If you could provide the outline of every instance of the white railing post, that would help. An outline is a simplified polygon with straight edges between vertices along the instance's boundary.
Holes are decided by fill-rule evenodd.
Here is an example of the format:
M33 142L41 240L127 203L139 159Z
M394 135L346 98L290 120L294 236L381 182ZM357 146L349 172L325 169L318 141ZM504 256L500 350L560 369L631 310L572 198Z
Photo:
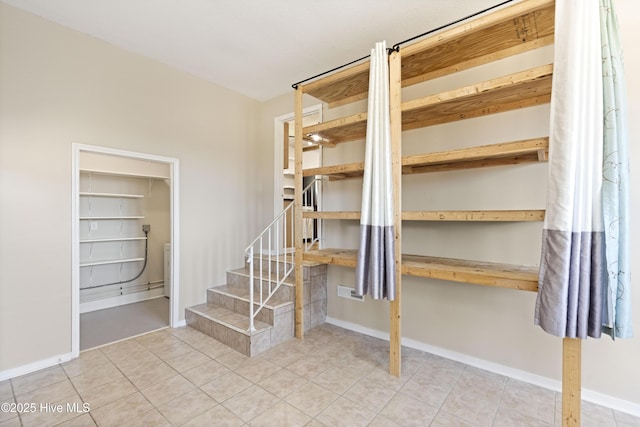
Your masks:
M254 299L253 290L254 270L253 266L254 260L254 247L252 243L248 250L249 262L248 260L250 270L249 274L250 278L249 297L250 300L249 305L249 331L255 331L254 320L254 310L253 303Z

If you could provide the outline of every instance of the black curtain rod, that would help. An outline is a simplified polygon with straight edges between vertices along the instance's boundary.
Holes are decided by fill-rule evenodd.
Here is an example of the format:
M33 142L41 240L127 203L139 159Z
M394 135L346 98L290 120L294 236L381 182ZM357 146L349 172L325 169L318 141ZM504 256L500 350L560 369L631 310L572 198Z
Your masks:
M400 46L407 43L423 37L446 28L482 14L514 1L515 0L507 0L487 8L479 11L472 14L436 28L394 44L392 48L387 49L389 55L392 51L399 52ZM292 88L297 89L301 83L302 84L351 65L364 60L370 57L370 54L363 57L316 75L292 84Z

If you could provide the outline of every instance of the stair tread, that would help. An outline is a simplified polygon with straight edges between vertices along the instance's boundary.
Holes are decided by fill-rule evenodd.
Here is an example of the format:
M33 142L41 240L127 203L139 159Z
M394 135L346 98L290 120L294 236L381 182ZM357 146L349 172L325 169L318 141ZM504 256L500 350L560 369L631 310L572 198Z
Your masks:
M238 330L245 332L249 329L249 316L234 312L230 310L208 303L203 303L190 307L189 310L212 319L228 325ZM274 327L262 321L254 320L254 326L257 333Z
M228 285L216 286L218 287L209 288L209 290L222 293L244 301L249 302L249 289L241 288L234 286ZM275 296L266 303L264 308L274 309L291 304L294 302L281 297ZM259 296L258 292L254 292L254 299L258 300Z

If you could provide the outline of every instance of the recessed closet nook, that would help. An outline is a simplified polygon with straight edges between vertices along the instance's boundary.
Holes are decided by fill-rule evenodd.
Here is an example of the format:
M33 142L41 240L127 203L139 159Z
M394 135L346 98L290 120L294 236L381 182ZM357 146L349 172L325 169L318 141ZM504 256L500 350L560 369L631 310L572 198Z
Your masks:
M550 103L552 87L555 1L551 0L525 0L493 11L400 46L389 52L390 108L395 219L396 298L387 305L379 302L365 314L361 304L335 299L338 309L375 317L388 316L380 321L380 329L390 328L390 373L401 375L401 327L409 322L418 322L422 328L441 328L452 334L463 333L464 325L421 324L420 317L402 318L402 276L408 281L403 286L425 286L423 278L438 279L437 285L452 287L458 282L503 288L531 294L531 312L517 314L532 319L537 288L541 230L545 212ZM295 169L296 223L300 231L306 218L323 221L323 233L320 249L306 251L300 238L296 243L296 259L329 264L329 282L353 283L358 244L365 133L370 61L366 60L325 76L294 85L296 121ZM563 362L563 421L580 420L580 344L565 338ZM311 212L301 210L303 177L323 176L323 211ZM302 108L305 96L324 102L323 123L303 127ZM321 167L310 168L302 163L303 144L311 138L324 148ZM303 336L301 305L297 305L296 336ZM301 262L296 262L296 284L301 287Z
M80 349L87 349L169 325L170 271L170 165L98 153L80 151L79 200L79 249Z

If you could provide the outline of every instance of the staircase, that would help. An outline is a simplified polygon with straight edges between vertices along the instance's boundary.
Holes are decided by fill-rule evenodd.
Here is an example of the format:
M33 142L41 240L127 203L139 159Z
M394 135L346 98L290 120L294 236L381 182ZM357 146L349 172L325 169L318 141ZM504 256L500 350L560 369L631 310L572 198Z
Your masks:
M288 277L275 292L261 310L257 311L259 304L254 301L254 309L257 313L254 322L254 330L250 330L249 304L250 298L250 269L247 267L227 272L225 285L207 289L207 302L186 309L186 321L188 325L208 335L243 354L252 357L294 336L295 316L294 304L295 298L295 285L292 277ZM327 266L323 264L306 262L303 268L304 286L304 327L306 331L325 322L327 302ZM272 286L276 282L277 268L281 273L291 265L282 261L268 260L268 256L255 255L254 260L254 269L261 269L262 275L254 273L254 294L259 295L261 286L264 295L268 292L269 282Z

